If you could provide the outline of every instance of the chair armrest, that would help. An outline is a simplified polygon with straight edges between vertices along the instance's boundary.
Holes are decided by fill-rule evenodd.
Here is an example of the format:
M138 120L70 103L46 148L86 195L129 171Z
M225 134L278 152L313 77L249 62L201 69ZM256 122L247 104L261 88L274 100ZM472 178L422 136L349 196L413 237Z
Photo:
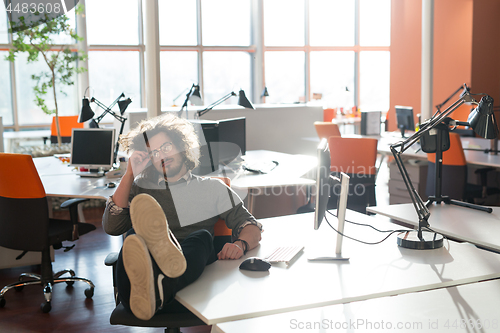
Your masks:
M118 259L119 253L117 252L111 252L113 253L109 253L105 259L105 261L104 262L106 266L114 266L116 263Z
M72 239L72 241L79 239L78 224L78 204L85 201L87 201L90 199L82 198L77 198L75 199L70 199L62 203L60 207L65 209L68 208L69 210L70 215L70 219L73 224Z

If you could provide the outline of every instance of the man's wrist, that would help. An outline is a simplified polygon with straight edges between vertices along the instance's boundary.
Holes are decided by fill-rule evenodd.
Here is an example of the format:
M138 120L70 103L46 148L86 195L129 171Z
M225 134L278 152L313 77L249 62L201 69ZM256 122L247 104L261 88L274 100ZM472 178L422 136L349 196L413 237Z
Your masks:
M240 242L242 246L240 247L243 251L244 256L247 252L249 248L249 243L244 240L240 239L236 239L233 243Z

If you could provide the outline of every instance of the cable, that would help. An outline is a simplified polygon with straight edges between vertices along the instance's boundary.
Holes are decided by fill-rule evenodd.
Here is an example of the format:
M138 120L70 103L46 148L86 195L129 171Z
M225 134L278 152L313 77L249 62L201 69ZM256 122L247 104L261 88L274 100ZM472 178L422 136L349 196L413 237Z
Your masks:
M333 227L325 216L325 219L329 226L335 231L342 236L355 241L359 242L363 244L370 245L375 245L379 244L383 242L390 237L393 233L405 231L409 231L407 230L395 230L391 231L389 235L388 235L383 239L377 242L367 242L356 239L346 235L340 232Z
M350 223L353 224L362 226L366 226L371 228L377 231L382 233L398 231L400 232L404 232L408 230L380 230L371 225L367 224L366 224L355 222L345 219L345 221ZM327 211L328 213L337 218L337 215L336 215L330 211Z

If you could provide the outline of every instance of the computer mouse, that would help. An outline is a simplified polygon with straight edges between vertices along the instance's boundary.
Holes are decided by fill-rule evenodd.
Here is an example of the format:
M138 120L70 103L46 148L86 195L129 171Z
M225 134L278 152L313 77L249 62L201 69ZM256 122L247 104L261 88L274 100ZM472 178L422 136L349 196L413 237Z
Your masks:
M116 186L116 184L112 182L111 182L107 184L107 187L110 188L115 188Z
M264 259L259 258L255 257L251 257L246 259L240 264L239 268L243 270L258 271L268 271L271 266L270 262Z

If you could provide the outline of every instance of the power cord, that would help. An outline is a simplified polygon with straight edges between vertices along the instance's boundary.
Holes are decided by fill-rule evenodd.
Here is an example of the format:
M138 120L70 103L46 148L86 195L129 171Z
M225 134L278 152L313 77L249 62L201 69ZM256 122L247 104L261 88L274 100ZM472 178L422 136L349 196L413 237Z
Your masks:
M399 232L405 232L409 230L390 230L386 231L380 230L370 225L354 222L351 221L346 219L345 221L354 224L362 226L366 226L370 227L379 232L384 233L389 232L389 233L386 237L381 240L377 242L366 242L346 235L340 232L332 226L328 220L325 215L325 219L328 225L336 232L346 238L368 245L376 245L381 243L388 239L392 234ZM335 217L337 217L336 215L329 211L327 212Z

